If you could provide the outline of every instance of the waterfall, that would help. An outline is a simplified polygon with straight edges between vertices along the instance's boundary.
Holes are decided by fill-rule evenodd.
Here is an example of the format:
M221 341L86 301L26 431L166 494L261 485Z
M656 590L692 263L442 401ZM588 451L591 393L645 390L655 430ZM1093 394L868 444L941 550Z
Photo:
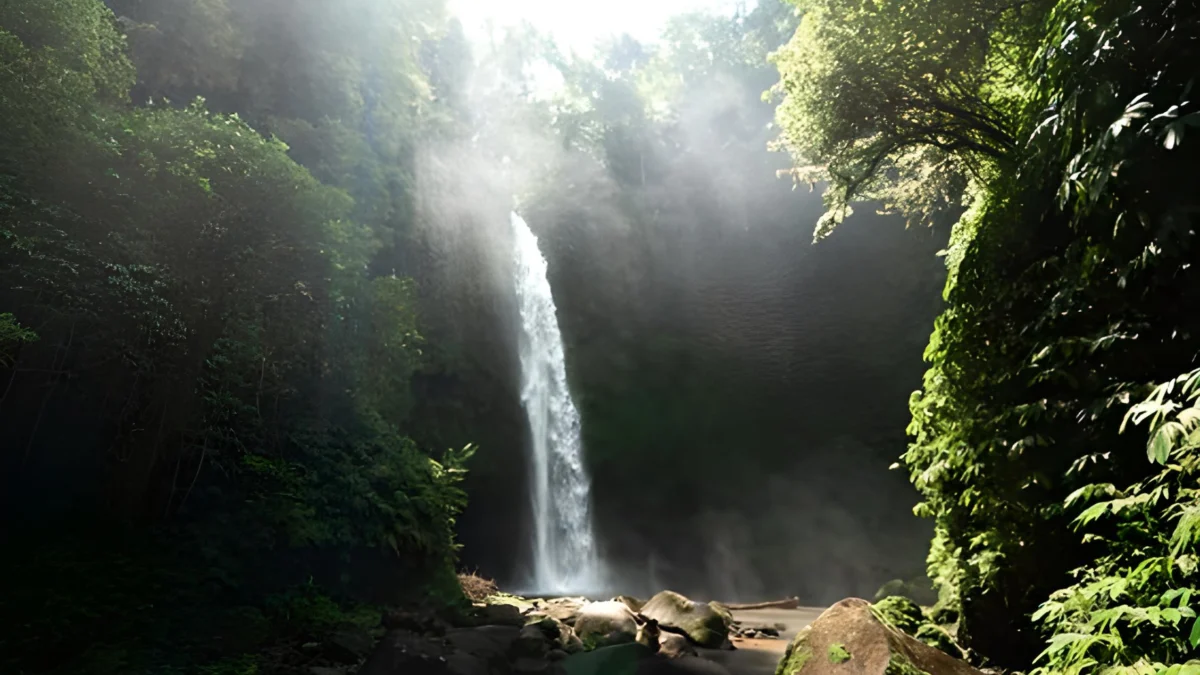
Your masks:
M583 464L580 416L568 389L562 340L547 274L547 263L539 249L536 237L522 218L514 213L511 219L514 232L515 278L521 323L520 358L522 373L522 400L531 430L531 487L534 525L533 590L540 593L588 592L600 589L601 582L590 512L590 483Z

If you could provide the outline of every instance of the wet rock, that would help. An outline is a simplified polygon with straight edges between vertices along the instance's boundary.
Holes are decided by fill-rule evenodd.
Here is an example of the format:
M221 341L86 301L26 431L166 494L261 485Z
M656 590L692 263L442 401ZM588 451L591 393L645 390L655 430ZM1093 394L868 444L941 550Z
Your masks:
M568 653L575 653L583 650L583 644L572 628L564 623L545 614L536 613L526 616L527 626L537 626L550 641L553 646Z
M626 636L630 642L635 639L638 627L634 614L627 606L620 602L609 601L588 604L582 608L575 621L574 630L580 639L584 640L601 638L611 644L610 636L616 633L616 639L621 640Z
M635 642L642 644L654 651L658 651L661 632L657 623L655 620L647 618L640 614L635 614L635 620L638 625L637 631L635 637Z
M390 632L380 641L363 666L358 671L358 675L452 675L447 663L445 649L441 642L424 638L409 631L396 630Z
M671 591L663 591L651 598L643 608L642 614L648 618L656 620L664 630L683 633L694 643L700 646L713 648L721 646L727 639L729 627L726 616L710 604L695 603L682 595Z
M685 656L696 656L696 650L686 637L680 634L668 633L663 633L660 637L660 641L658 653L667 658L679 658Z
M514 675L549 675L557 671L554 665L544 658L536 658L522 657L513 662L511 670Z
M513 645L520 636L521 629L510 626L480 626L482 627L453 629L447 632L445 640L457 651L482 659L492 665L500 665L506 662Z
M584 598L557 598L546 601L541 601L537 604L536 609L555 619L572 627L583 609L589 602Z
M496 594L487 596L483 602L487 605L507 605L516 607L521 614L535 608L536 602L522 597L504 593L498 593Z
M619 602L626 605L630 610L636 613L641 611L646 602L635 597L624 595L620 595L611 599L612 601Z
M926 675L982 675L966 663L925 644L880 619L865 600L851 598L833 605L789 644L775 675L840 675L846 673L860 675L894 675L898 673L922 673Z
M493 671L486 660L472 655L460 652L455 652L446 657L447 670L450 675L492 675Z
M567 627L568 631L563 633L559 640L562 650L570 654L574 654L584 650L584 646L580 638L575 634L574 630Z
M644 662L654 658L654 653L643 645L633 642L621 645L604 647L573 655L559 663L565 675L636 675Z
M475 609L475 615L480 625L498 625L520 627L525 624L525 619L517 606L512 604L490 604Z
M735 623L731 610L720 602L713 601L706 604L709 608L720 616L724 622L727 630Z
M527 625L520 630L518 636L510 648L510 655L519 658L523 657L538 658L544 657L550 647L549 641L546 635L538 625Z

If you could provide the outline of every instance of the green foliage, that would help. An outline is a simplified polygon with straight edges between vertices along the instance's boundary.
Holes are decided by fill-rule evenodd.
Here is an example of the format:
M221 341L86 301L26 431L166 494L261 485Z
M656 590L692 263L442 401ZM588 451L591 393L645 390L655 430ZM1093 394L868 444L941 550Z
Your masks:
M777 665L774 675L797 675L812 657L813 652L808 642L809 628L806 627L788 644L784 653Z
M46 578L29 591L0 592L0 612L9 626L0 666L5 672L199 672L225 675L259 673L263 646L348 625L375 626L380 602L412 598L450 604L463 601L453 582L455 520L466 504L461 482L473 446L432 456L412 440L413 380L425 363L416 282L403 276L375 274L385 245L409 218L411 146L430 96L416 57L440 17L440 2L370 3L339 16L367 23L323 33L320 46L292 39L315 26L269 2L113 2L121 21L99 0L0 1L0 240L0 300L19 314L0 314L3 500L14 528L9 580ZM261 131L275 119L308 119L334 140L296 149ZM278 74L261 48L311 48L319 67ZM46 542L63 526L111 535L78 547ZM246 44L266 12L296 21ZM383 56L404 68L384 69L378 80L355 60ZM227 87L249 84L238 111ZM315 95L292 100L288 86L302 83ZM186 45L165 51L164 33ZM339 118L367 120L347 131ZM363 101L386 93L373 107ZM362 41L344 39L362 29Z
M106 103L118 103L124 101L134 83L134 69L127 57L125 38L117 29L115 17L103 4L89 0L48 0L34 4L13 0L6 0L0 4L0 22L5 37L15 38L14 42L4 41L9 49L19 44L32 52L34 60L54 63L72 81L71 87L85 86L88 92ZM15 52L6 52L5 59L13 57ZM51 86L63 86L63 83L50 81Z
M915 635L920 626L928 621L919 606L909 598L901 596L889 596L871 605L872 612L882 621L908 634Z
M1189 419L1172 419L1171 388L1159 389L1129 417L1134 422L1157 419L1145 450L1120 432L1129 402L1145 398L1145 378L1165 379L1195 366L1197 319L1178 302L1200 288L1193 264L1196 196L1183 177L1196 169L1196 153L1184 139L1196 122L1192 71L1181 65L1195 57L1195 46L1179 36L1196 27L1196 8L1164 0L1135 6L1091 0L1004 3L920 2L804 2L805 21L792 43L776 57L782 73L780 123L801 179L826 180L828 214L818 226L818 238L842 219L855 199L875 199L912 217L938 211L961 212L948 249L947 309L937 321L925 355L932 367L911 400L913 441L903 459L924 499L915 511L936 521L928 563L944 609L962 609L958 637L978 653L1008 667L1027 668L1038 653L1041 634L1026 618L1035 613L1051 641L1041 657L1048 673L1182 663L1181 637L1191 625L1179 593L1163 600L1167 590L1187 587L1186 575L1171 558L1162 511L1180 497L1177 469L1155 477L1142 457L1183 467L1170 455L1190 434ZM1037 610L1051 592L1067 584L1071 568L1080 568L1078 583ZM1093 528L1082 542L1062 537L1072 523Z
M1106 672L1179 672L1196 666L1188 659L1200 643L1200 626L1192 600L1197 582L1196 542L1200 520L1200 492L1195 488L1200 462L1200 371L1193 371L1156 386L1147 398L1129 408L1125 421L1149 427L1147 450L1151 461L1163 468L1158 473L1118 491L1112 484L1092 484L1079 488L1065 502L1070 510L1086 505L1073 522L1101 552L1090 564L1073 572L1078 582L1053 594L1034 615L1053 637L1039 658L1039 673L1080 673L1097 667Z
M879 199L885 209L923 220L958 203L969 177L986 177L1011 158L1017 145L1021 78L1031 50L1029 38L1049 1L1031 2L859 2L855 0L794 0L805 16L792 42L772 56L782 75L774 93L781 99L778 113L783 145L798 162L792 174L798 182L829 182L825 194L827 212L817 224L816 239L822 238L852 213L851 202Z
M905 596L890 596L879 600L871 606L872 613L886 624L950 655L959 658L962 654L961 650L948 633L937 625L915 602Z
M904 655L900 653L892 653L884 672L887 675L930 675L917 667Z
M937 649L955 658L963 658L963 653L950 635L943 628L933 623L927 622L922 624L913 636L921 642Z
M851 655L843 643L832 643L828 649L828 658L830 663L835 664L839 664L851 659Z
M36 341L38 337L33 331L21 326L11 313L0 314L0 366L11 366L13 359L13 351L23 343Z

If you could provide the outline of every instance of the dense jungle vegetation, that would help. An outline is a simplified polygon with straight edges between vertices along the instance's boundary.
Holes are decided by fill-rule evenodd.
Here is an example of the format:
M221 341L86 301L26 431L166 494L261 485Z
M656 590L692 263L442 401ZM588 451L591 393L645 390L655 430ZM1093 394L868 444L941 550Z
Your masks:
M908 523L882 495L899 488L854 474L864 464L887 466L903 448L903 401L920 375L917 352L927 339L925 383L911 398L910 444L900 463L922 497L915 511L935 524L927 571L974 660L1026 672L1196 673L1200 447L1199 280L1194 263L1198 108L1192 104L1200 9L1184 0L768 0L732 16L686 15L673 20L656 46L615 38L591 59L565 53L533 30L509 31L473 48L441 0L0 0L0 610L0 672L245 675L286 670L300 646L345 625L376 628L382 605L462 603L452 571L465 560L511 567L519 551L523 441L505 277L505 224L514 193L546 246L595 481L599 526L628 563L674 535L670 565L722 594L787 588L825 603L821 588L853 589L898 570L861 555L904 548ZM792 255L806 260L805 274L770 279L779 292L757 305L730 291ZM792 183L824 190L825 215L801 205ZM563 85L550 96L536 90L537 67L549 67ZM742 546L769 560L752 572L729 551ZM456 530L482 549L460 555ZM943 305L923 300L945 278ZM755 244L732 233L768 232Z
M4 548L0 669L5 672L162 673L204 665L212 672L253 672L256 650L361 618L359 607L426 594L451 602L459 593L453 575L455 518L466 502L460 479L470 448L414 442L415 377L440 365L418 326L418 295L399 251L412 232L414 139L420 134L454 135L454 104L430 95L438 67L453 68L453 35L445 32L438 3L362 3L356 9L327 3L123 2L0 2L0 120L0 198L1 316ZM394 41L394 29L422 36L421 41ZM337 31L313 32L320 23L352 23Z
M947 250L946 311L939 318L925 354L931 367L911 401L913 442L902 460L924 498L916 511L937 523L928 566L945 604L961 609L960 637L977 653L1005 667L1063 672L1191 672L1200 634L1192 599L1196 578L1198 413L1195 239L1197 203L1192 180L1198 149L1186 133L1200 123L1193 92L1200 13L1194 4L1169 0L1134 3L1089 0L873 2L816 0L802 3L806 18L793 40L779 53L782 141L797 159L796 179L828 181L826 214L815 229L818 240L848 217L853 202L873 200L917 223L947 208L964 209Z

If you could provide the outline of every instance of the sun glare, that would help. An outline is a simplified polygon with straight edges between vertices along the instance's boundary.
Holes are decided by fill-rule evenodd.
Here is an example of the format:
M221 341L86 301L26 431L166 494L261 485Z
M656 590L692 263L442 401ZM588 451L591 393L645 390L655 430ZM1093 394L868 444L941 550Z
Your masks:
M740 4L753 5L753 1L739 3L733 0L608 0L604 2L573 2L561 0L451 0L450 6L461 18L467 31L476 35L486 32L489 21L496 29L527 22L539 30L551 34L562 47L584 54L590 53L598 42L615 35L628 34L638 40L649 41L655 39L669 17L692 11L726 11Z

